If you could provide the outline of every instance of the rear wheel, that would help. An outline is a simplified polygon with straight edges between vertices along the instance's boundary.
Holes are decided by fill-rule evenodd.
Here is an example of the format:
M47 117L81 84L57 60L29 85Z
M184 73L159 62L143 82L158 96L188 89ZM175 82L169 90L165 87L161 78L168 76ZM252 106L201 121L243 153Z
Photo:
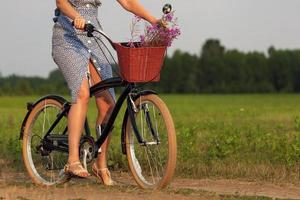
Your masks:
M135 180L140 187L145 188L162 188L168 185L173 175L175 170L177 149L175 129L171 115L165 103L156 95L151 94L139 97L135 102L137 109L137 113L135 113L135 119L137 126L139 132L145 142L144 144L140 144L137 139L133 130L130 118L127 119L126 132L126 150L129 166Z
M49 186L65 182L69 179L65 176L63 170L64 166L67 162L68 156L68 152L50 150L46 148L43 144L43 139L46 133L50 127L56 119L58 115L63 109L63 104L55 99L48 98L43 100L34 106L29 116L24 128L24 134L23 138L22 151L23 159L24 163L29 175L35 184L45 186ZM57 125L51 133L51 135L63 136L64 135L67 139L67 118L68 117L64 116ZM57 145L55 141L52 145Z

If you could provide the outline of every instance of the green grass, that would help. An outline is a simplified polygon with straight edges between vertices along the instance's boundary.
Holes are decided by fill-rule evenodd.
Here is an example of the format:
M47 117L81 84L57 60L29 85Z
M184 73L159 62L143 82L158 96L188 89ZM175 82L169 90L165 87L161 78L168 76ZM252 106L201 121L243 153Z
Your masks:
M300 95L271 95L161 95L162 99L166 102L173 116L177 132L178 146L178 153L177 176L200 178L209 177L236 178L244 178L258 180L299 182L300 166ZM35 101L38 97L0 97L0 156L9 160L17 166L21 166L21 144L19 140L19 132L22 120L26 112L26 102ZM109 166L118 169L127 169L126 157L121 154L120 145L120 129L123 115L119 115L115 127L110 148ZM95 126L96 110L93 100L88 113L91 129Z

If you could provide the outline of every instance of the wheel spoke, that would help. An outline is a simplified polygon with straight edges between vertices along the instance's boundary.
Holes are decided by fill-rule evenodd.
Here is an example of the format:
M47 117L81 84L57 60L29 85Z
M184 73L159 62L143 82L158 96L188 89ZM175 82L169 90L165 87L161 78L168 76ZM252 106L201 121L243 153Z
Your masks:
M45 131L45 121L47 109L46 104L46 100L45 103L43 111L44 115L43 116L43 127L42 132L44 135Z
M148 147L144 148L145 153L147 157L148 165L150 166L148 166L150 170L150 172L152 179L152 183L155 183L155 181L152 168L148 153L147 152L147 148Z

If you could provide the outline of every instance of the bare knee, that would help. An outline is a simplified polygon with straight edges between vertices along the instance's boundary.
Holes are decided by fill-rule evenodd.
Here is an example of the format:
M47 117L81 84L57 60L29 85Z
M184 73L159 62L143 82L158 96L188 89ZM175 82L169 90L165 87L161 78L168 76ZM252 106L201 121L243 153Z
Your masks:
M112 112L115 105L115 103L113 102L107 101L103 100L105 101L101 101L100 106L98 106L98 108L101 113L105 113L110 114Z
M81 87L77 97L77 103L84 104L88 104L90 96L90 93L88 88L85 88Z
M111 111L112 111L115 106L115 103L113 99L109 96L111 98L105 98L104 101L108 110Z
M111 96L107 93L104 93L104 94L96 98L97 106L99 113L101 113L103 115L110 115L112 112L115 106L115 102Z
M115 103L113 102L109 102L107 105L107 110L108 108L107 112L110 116L115 106Z

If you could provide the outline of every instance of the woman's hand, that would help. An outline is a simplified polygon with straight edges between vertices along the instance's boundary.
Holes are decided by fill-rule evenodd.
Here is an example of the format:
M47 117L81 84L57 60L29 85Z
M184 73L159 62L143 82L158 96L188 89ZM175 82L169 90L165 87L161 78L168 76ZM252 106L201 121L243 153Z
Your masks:
M76 29L84 29L86 22L86 20L80 15L79 15L75 17L74 21L74 25Z
M165 20L161 19L157 19L159 20L155 23L164 28L167 28L168 24Z
M69 2L68 0L56 0L56 4L58 9L64 14L70 18L74 21L74 24L75 28L79 29L83 29L85 24L85 20L75 9Z

